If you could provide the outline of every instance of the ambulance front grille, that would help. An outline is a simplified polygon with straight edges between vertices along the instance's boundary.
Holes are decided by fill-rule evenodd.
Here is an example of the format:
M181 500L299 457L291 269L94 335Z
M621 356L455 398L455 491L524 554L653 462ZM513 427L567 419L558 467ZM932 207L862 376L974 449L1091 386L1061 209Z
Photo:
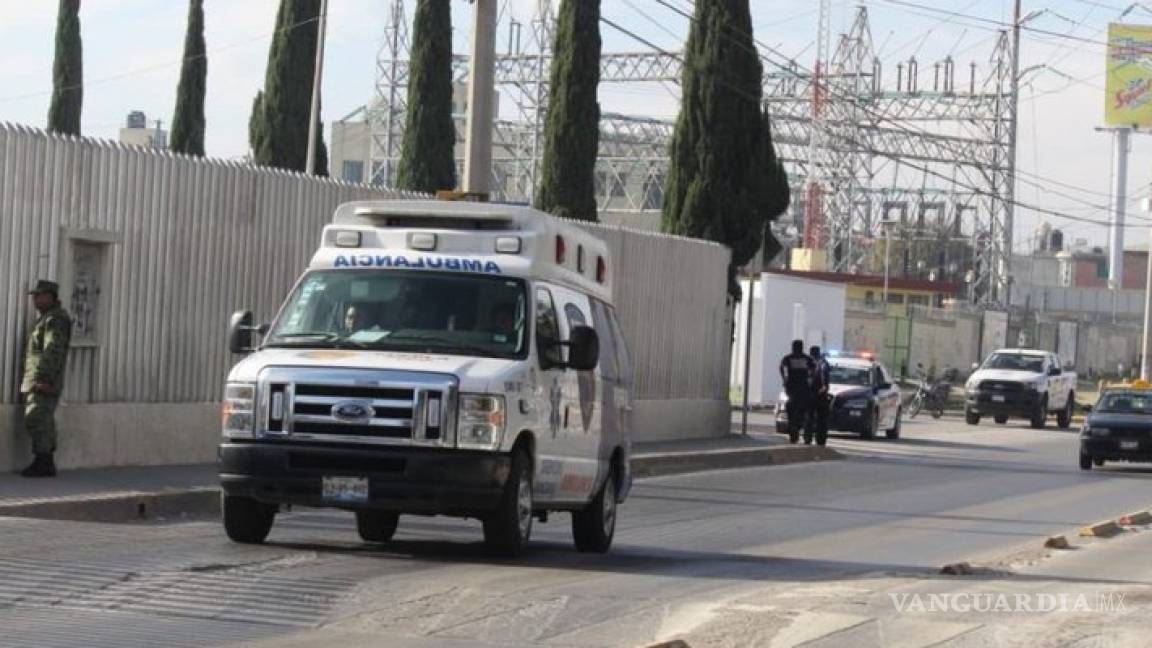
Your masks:
M281 381L276 378L287 378L282 368L261 385L266 395L262 400L262 427L267 437L320 442L439 445L446 440L455 388L452 382L432 383L426 380L414 385L364 380L368 376L355 375L362 380L325 382L306 375L291 376L299 381Z

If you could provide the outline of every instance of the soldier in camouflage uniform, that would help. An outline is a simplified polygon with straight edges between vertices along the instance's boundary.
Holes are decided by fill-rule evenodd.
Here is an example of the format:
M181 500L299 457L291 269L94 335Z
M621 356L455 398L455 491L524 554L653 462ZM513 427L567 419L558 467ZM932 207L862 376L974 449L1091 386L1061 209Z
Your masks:
M35 459L21 474L26 477L53 477L56 473L53 455L56 449L55 411L61 394L72 328L71 318L59 303L57 283L41 280L30 293L39 316L27 343L21 392L24 402L24 427L30 437Z

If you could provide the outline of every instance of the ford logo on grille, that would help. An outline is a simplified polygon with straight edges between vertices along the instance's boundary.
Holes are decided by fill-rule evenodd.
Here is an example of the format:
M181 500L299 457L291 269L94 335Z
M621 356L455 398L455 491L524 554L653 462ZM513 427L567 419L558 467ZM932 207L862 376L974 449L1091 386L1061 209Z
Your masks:
M368 402L360 401L342 401L332 406L332 417L346 421L362 421L370 419L374 417L375 412L373 408Z

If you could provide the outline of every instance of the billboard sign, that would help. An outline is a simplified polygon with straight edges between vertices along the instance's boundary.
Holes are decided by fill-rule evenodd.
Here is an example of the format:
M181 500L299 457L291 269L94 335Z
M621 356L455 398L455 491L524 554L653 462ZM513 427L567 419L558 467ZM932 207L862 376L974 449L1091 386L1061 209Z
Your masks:
M1152 127L1152 26L1111 23L1109 28L1106 75L1105 125L1113 126Z

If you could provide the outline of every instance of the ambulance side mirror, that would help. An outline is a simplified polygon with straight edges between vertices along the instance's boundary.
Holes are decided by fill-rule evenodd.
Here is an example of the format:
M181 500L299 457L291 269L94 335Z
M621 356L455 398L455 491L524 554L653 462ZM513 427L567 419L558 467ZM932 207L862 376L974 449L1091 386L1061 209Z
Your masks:
M569 340L566 344L569 348L567 367L579 371L590 371L595 369L598 364L600 349L598 334L593 328L586 326L574 326L571 331Z
M262 332L263 327L253 327L253 315L251 311L235 311L230 319L228 342L230 352L234 354L245 354L254 351L253 340L253 332Z

